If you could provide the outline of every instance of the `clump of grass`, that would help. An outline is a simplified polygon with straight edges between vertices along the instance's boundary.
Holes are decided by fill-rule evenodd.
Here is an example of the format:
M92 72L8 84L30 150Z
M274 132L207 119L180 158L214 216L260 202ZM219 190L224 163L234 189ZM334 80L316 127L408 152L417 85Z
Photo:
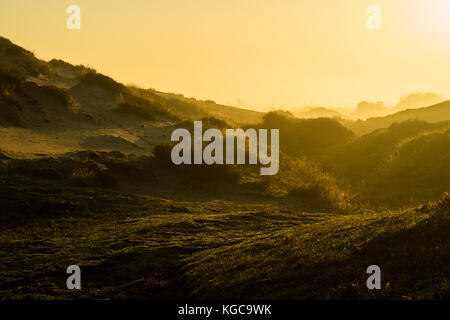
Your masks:
M293 158L283 153L280 156L280 168L278 174L267 178L265 182L265 194L277 197L283 197L296 203L306 211L323 212L332 212L349 213L356 210L355 196L350 193L345 186L339 185L335 179L329 174L325 172L312 162L304 158L303 159Z

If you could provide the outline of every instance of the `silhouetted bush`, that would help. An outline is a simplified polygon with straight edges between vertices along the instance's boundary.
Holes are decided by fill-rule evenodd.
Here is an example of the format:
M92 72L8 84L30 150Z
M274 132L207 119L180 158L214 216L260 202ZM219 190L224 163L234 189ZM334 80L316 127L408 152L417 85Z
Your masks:
M174 145L173 143L166 143L155 146L153 152L158 163L160 165L171 170L177 174L177 176L182 178L192 184L207 184L220 186L221 185L238 184L242 177L241 173L233 166L229 165L222 165L216 164L210 165L204 164L189 164L173 165L171 158L171 151ZM190 161L193 163L193 157Z
M175 144L164 143L163 144L159 144L154 147L153 152L153 153L157 160L159 164L165 165L166 166L170 166L174 164L172 164L171 155L171 151L174 145Z
M299 119L294 117L291 113L282 111L275 111L264 114L263 122L260 126L264 128L273 129L280 129L280 148L286 153L297 156L309 156L327 152L329 148L333 148L342 145L346 143L355 137L354 133L347 129L336 120L328 118L306 119Z

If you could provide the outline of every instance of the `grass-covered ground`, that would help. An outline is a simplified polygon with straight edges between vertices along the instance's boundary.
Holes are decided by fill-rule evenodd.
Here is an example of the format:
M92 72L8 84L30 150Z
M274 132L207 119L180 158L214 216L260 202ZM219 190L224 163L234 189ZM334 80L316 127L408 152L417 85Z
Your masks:
M449 198L419 208L395 212L344 214L307 213L277 206L214 201L200 202L179 202L94 188L62 188L57 183L35 184L26 179L11 180L2 178L0 182L0 203L2 207L0 234L0 298L5 299L37 298L41 299L72 298L121 299L230 298L305 298L309 299L330 298L359 299L363 298L426 299L450 298L450 202ZM366 267L372 264L380 265L382 272L382 291L369 291L366 287ZM82 274L82 290L66 290L66 267L73 264L80 265Z

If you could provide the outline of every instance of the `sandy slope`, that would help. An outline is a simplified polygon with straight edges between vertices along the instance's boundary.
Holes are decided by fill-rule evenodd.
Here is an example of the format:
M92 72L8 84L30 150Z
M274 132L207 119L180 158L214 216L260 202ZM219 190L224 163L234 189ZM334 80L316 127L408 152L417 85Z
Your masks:
M151 153L154 146L162 142L167 142L176 122L183 118L183 112L189 118L189 112L196 112L203 117L214 116L246 122L256 122L263 114L253 111L219 105L212 102L184 98L180 95L166 94L154 91L148 92L142 89L147 96L142 98L135 92L124 93L114 87L129 89L105 76L96 73L92 69L82 66L75 66L60 60L43 61L36 58L33 53L15 45L7 39L0 37L0 77L0 131L0 149L21 154L21 157L31 158L45 154L54 155L76 150L90 149L95 150L114 150L128 153L145 154ZM143 108L149 107L149 111L151 120L130 112L118 112L117 109L122 103L130 103ZM6 73L11 71L22 81L21 88L11 85L12 81ZM83 76L89 73L98 75L99 79L83 81ZM107 87L113 83L113 88Z
M63 76L40 76L36 78L31 77L26 80L36 84L32 89L26 91L37 101L37 106L30 106L26 104L21 111L21 117L24 121L24 125L0 127L0 149L21 154L21 156L30 158L38 156L59 154L76 150L115 150L130 153L143 154L150 153L155 145L167 140L172 129L172 123L164 119L158 119L154 121L145 121L131 115L127 118L113 110L120 104L120 96L97 87L79 86L78 81L74 80L70 74L65 75L60 69L59 73ZM47 95L40 89L44 86L54 86L60 88L68 89L76 103L76 110L72 114L65 111L53 97Z

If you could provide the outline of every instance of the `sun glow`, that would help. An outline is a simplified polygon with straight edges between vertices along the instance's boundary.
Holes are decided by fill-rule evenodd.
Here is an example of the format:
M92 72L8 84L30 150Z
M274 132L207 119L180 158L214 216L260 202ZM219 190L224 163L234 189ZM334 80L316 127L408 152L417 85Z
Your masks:
M434 38L438 38L443 42L450 43L450 0L433 0L429 1L425 1L418 9L420 10L419 15L423 16L420 26L426 31L428 35Z
M445 28L445 31L450 31L450 1L448 0L433 0L431 6L432 6L432 10L433 15L436 19L437 27L441 27Z

